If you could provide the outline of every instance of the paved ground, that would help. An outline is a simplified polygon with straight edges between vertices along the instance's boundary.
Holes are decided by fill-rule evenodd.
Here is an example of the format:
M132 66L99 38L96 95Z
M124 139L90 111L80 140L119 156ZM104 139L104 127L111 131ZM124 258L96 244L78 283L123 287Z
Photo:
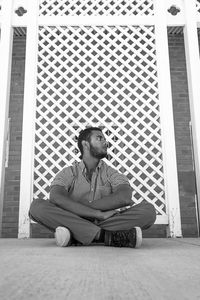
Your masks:
M104 300L137 299L142 300L151 299L155 300L200 299L200 239L144 239L142 249L117 248L100 246L59 248L55 246L54 239L31 239L27 240L7 239L0 239L0 300L10 300L14 299L27 300L31 299L54 300L66 299L73 300Z

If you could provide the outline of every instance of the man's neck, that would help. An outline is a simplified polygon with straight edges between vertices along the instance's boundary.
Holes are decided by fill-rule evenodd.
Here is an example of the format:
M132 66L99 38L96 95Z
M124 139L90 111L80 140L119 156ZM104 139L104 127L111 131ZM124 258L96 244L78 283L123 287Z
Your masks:
M88 171L92 172L93 171L94 171L99 163L100 160L92 157L91 156L89 157L83 157L83 161Z

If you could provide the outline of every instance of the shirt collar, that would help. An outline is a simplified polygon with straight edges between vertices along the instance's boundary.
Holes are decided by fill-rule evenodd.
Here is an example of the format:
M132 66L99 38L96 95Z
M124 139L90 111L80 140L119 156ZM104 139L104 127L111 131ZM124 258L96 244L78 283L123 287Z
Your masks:
M82 172L85 172L86 171L86 167L82 159L79 164L80 167ZM98 164L96 169L99 170L100 170L101 166L102 167L103 162L101 159Z

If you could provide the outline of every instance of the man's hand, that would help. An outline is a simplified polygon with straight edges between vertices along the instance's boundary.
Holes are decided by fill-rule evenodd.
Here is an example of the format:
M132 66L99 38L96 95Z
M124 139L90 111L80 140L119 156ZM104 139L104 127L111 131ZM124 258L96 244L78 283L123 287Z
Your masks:
M117 211L115 210L108 210L110 211L106 211L102 212L102 210L97 218L98 219L102 221L107 219L111 217L116 214L117 214Z
M129 206L133 204L132 197L132 189L129 185L125 184L122 184L118 186L117 190L109 195L105 196L100 199L91 202L90 203L86 197L82 197L79 201L79 203L91 208L102 211L109 211L127 206Z
M78 201L76 201L88 207L91 207L91 202L89 202L87 198L82 198Z

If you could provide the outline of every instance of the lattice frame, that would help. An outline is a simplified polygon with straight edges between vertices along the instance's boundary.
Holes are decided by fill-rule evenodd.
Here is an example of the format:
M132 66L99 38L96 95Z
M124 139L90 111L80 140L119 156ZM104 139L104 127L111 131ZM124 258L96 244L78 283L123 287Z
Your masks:
M134 202L139 203L143 198L154 204L159 215L166 215L162 156L161 133L158 92L154 26L78 26L56 27L41 26L39 32L38 59L38 73L36 123L34 182L34 197L48 198L49 181L65 166L70 165L77 157L77 151L76 138L80 130L89 125L102 127L110 145L108 163L127 175L134 189L133 196Z
M150 16L154 14L153 5L153 0L114 0L94 0L96 1L86 0L83 1L77 0L68 1L64 0L40 0L40 4L39 15L44 16L103 16L114 16L112 15L118 16L122 15L123 16L132 16L130 15L137 16Z

